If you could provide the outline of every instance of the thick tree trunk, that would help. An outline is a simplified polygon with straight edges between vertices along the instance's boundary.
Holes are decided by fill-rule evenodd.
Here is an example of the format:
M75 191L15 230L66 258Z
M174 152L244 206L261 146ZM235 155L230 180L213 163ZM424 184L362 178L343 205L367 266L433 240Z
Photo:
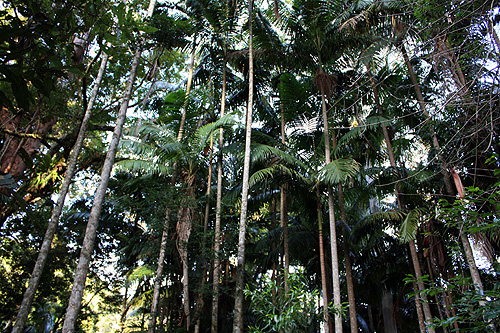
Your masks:
M214 246L213 283L212 313L211 328L211 332L214 333L218 332L218 314L219 292L221 265L220 253L222 240L221 233L222 198L222 174L223 172L222 167L223 157L221 151L224 144L223 128L219 128L219 154L217 164L217 182L216 205L216 213L214 229ZM220 117L223 117L225 112L226 86L226 57L223 63L223 76L221 100L221 104Z
M253 17L253 0L249 0L248 10L249 32L249 69L248 73L249 77L249 89L248 104L246 118L246 126L245 149L244 163L242 185L242 197L239 227L238 248L237 260L238 264L237 269L234 312L233 329L233 333L244 333L243 310L243 303L244 297L243 292L244 286L245 264L245 243L246 229L247 211L249 187L250 160L251 148L252 113L253 107L253 31L252 27Z
M91 116L94 103L95 102L106 67L108 59L108 55L104 54L102 59L100 68L95 82L94 89L81 124L77 139L70 156L65 177L63 181L57 202L52 212L36 263L31 276L27 290L25 292L12 333L18 333L22 332L29 314L31 307L48 255L64 204L67 193L76 170L77 161L83 142L88 124Z
M332 187L328 185L328 197L329 219L332 262L333 295L333 299L336 312L334 316L335 322L335 333L342 333L342 323L341 306L342 308L341 299L340 286L339 271L338 256L335 213L334 208L335 210L333 191ZM324 86L320 83L320 88L324 128L325 156L326 164L331 163L330 140L326 102L326 94ZM321 68L321 74L326 74Z
M384 333L396 333L397 329L394 320L394 313L393 296L391 292L384 287L382 293L382 311L384 326Z

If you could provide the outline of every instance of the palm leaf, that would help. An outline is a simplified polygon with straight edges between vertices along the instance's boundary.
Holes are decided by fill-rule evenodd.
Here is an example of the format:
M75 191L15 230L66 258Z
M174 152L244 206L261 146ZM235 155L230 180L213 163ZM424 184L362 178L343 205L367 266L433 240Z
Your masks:
M165 164L156 162L157 161L151 160L128 159L124 159L117 162L115 164L118 168L124 171L133 172L138 172L148 174L155 174L157 175L162 174L164 175L169 174L170 169Z
M291 165L298 166L304 168L306 167L304 163L288 153L281 150L275 147L263 144L252 144L252 163L261 162L268 162L274 158L276 158L281 162Z
M407 214L405 219L401 225L399 231L399 235L402 242L407 243L410 241L415 239L420 219L428 210L424 208L415 208Z
M333 186L341 183L347 180L347 178L352 178L359 172L360 168L360 164L351 158L341 158L337 159L326 165L319 171L318 175L318 179L324 183Z
M249 180L249 186L252 187L256 184L269 180L273 179L277 176L287 175L292 177L301 179L305 181L305 177L295 170L287 167L287 166L280 164L275 164L271 166L257 171L253 173Z
M237 123L234 117L235 113L229 113L220 118L216 121L205 125L197 129L194 140L198 147L203 147L208 143L209 139L213 132L220 128L230 128Z
M154 272L150 267L146 266L139 266L134 269L127 277L127 282L132 282L143 279L144 278L153 276Z

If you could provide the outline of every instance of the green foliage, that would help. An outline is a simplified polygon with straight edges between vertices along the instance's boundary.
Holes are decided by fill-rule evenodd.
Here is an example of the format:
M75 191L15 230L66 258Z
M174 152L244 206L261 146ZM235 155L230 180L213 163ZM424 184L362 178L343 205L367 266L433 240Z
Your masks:
M303 271L299 271L289 274L289 292L285 293L283 285L279 285L266 275L263 277L264 283L262 287L255 287L247 285L244 291L246 298L250 299L252 309L258 314L258 325L250 328L250 332L291 332L295 331L306 332L311 332L315 331L318 319L320 318L316 308L316 301L319 291L316 289L311 290L308 282L303 275Z
M407 243L412 240L414 240L417 234L417 230L419 226L419 223L422 217L427 211L426 209L422 208L416 208L407 213L406 216L399 229L399 235L402 241L403 242Z
M337 185L344 182L349 178L353 178L357 173L360 169L360 164L354 160L350 158L339 158L326 165L319 171L318 176L319 180L326 184L333 186Z
M185 16L175 15L175 16L168 13L168 7L160 5L156 7L150 22L151 27L142 30L146 32L151 33L152 39L158 43L162 47L166 49L182 48L186 46L189 42L187 38L194 32L194 28L190 21Z

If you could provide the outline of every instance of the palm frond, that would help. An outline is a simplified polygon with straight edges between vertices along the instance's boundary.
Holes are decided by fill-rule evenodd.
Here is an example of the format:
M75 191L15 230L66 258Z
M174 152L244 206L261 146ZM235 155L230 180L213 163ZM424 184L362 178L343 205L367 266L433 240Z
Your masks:
M148 174L162 174L164 175L169 174L170 169L165 164L152 160L127 159L116 162L115 165L119 168L117 169L129 172L138 172Z
M377 114L373 114L375 115L371 115L364 120L362 124L352 128L344 135L339 139L338 143L338 147L343 146L349 142L360 137L366 130L379 127L382 125L386 125L390 120L389 118L383 115Z
M415 239L417 232L418 226L422 216L427 213L427 209L423 208L415 208L407 214L405 219L401 225L399 231L399 235L402 242L407 243L410 241Z
M351 158L341 158L337 159L326 165L319 171L318 175L318 179L324 183L333 186L341 183L347 180L347 178L351 178L355 176L360 169L360 164Z
M220 128L229 128L235 125L236 121L234 117L236 115L233 113L229 113L220 118L216 121L205 125L201 127L196 130L194 139L198 147L203 147L208 143L209 139L213 132Z
M127 278L127 282L132 282L143 279L144 278L153 276L154 272L149 266L140 266L135 268L132 272L128 274Z
M271 166L257 171L252 174L249 180L249 187L253 187L255 184L274 179L277 176L281 176L285 175L289 176L293 178L298 178L305 181L305 177L295 170L286 166L282 164L275 164Z
M268 162L273 159L276 159L273 163L281 162L286 164L293 165L304 168L306 167L304 163L288 153L281 150L277 148L268 145L260 144L252 144L252 163L261 162Z

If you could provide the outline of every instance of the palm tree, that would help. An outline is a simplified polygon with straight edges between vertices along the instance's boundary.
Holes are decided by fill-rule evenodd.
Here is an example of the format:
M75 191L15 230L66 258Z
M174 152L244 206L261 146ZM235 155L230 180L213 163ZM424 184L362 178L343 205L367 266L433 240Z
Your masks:
M248 5L248 78L248 103L246 116L245 147L244 167L243 172L241 206L238 243L237 263L237 271L235 293L233 333L239 333L244 331L243 322L243 297L245 266L245 245L246 227L248 200L250 169L251 140L252 124L253 96L254 77L253 68L253 35L252 31L253 19L253 0L249 0Z

